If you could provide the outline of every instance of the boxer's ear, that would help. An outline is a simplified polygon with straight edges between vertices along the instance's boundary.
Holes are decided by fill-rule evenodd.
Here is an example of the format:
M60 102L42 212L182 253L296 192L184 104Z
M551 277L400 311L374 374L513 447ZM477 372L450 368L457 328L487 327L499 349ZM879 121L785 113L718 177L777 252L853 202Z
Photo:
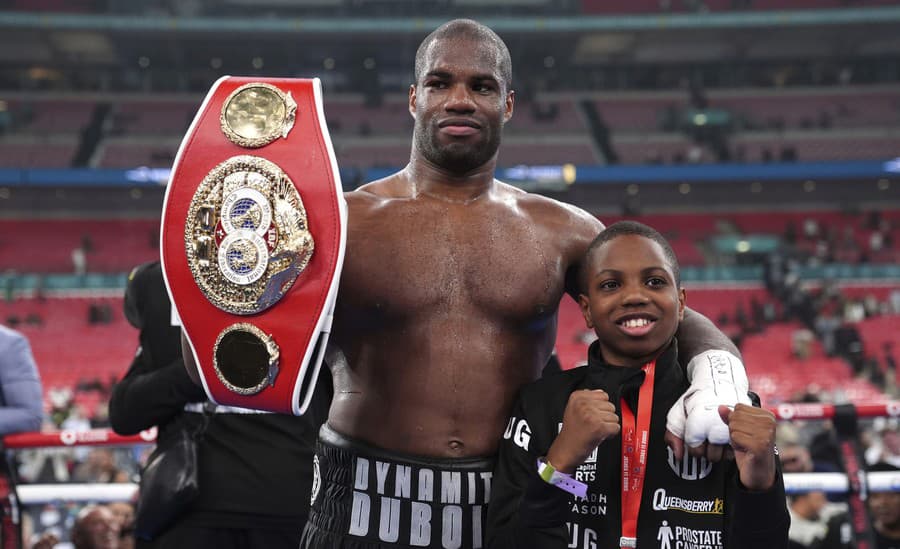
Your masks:
M410 85L409 93L408 108L411 115L415 120L416 112L416 85Z
M508 122L511 118L513 114L514 110L514 105L515 93L513 90L509 90L506 95L505 104L504 123Z

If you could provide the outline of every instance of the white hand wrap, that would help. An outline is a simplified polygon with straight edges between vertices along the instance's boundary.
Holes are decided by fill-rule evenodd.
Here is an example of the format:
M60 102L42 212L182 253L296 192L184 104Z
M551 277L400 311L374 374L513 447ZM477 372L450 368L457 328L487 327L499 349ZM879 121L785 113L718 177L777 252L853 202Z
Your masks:
M670 410L667 416L667 429L677 436L681 437L690 448L702 445L707 440L713 444L726 444L730 442L728 426L723 422L718 412L718 406L722 404L732 407L739 403L751 404L748 394L749 384L745 369L740 359L727 351L717 350L709 350L695 357L688 363L687 370L691 385Z

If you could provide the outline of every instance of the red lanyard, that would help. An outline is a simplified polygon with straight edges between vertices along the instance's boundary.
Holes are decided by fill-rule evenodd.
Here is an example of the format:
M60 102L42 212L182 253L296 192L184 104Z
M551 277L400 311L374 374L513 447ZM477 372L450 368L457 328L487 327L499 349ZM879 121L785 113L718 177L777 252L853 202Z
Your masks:
M621 399L622 421L622 532L619 545L622 548L637 548L637 523L646 469L650 430L655 368L655 359L642 367L646 375L639 392L637 420L624 398Z

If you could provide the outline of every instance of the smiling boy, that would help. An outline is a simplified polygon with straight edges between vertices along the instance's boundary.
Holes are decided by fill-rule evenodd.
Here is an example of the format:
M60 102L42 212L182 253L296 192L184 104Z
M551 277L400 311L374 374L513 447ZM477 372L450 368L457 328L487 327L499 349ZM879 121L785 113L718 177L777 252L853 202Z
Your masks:
M774 447L775 417L767 411L739 403L733 410L722 405L718 412L729 430L734 458L715 463L688 455L679 460L664 442L667 411L689 387L678 362L674 335L683 316L685 303L676 256L667 241L653 228L634 222L619 222L607 228L590 246L585 257L584 292L578 299L587 325L599 338L588 351L588 365L539 380L522 390L504 435L494 479L487 528L489 547L554 548L593 548L632 547L667 549L761 548L773 549L787 547L789 519Z

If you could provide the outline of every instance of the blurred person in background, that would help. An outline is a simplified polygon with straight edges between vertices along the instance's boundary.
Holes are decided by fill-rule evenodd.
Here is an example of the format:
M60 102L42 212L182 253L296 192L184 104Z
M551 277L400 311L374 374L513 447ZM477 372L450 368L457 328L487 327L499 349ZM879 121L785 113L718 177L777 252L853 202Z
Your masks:
M74 549L120 549L120 523L113 512L105 505L88 505L79 512L71 532L71 539Z
M71 478L76 482L97 483L119 483L130 481L128 473L121 469L116 465L115 456L112 449L103 447L89 449L86 460L76 465Z
M779 451L779 456L784 473L833 472L841 470L838 457L831 455L831 432L811 423L796 422L802 424L799 428L793 423L782 422L777 425L776 445ZM814 443L818 450L814 452L812 448Z
M119 537L120 535L119 549L133 549L135 546L134 529L135 525L135 510L133 504L126 502L114 502L106 505L112 512L119 524Z
M788 497L791 522L789 532L789 549L850 549L854 547L852 540L852 528L850 523L846 505L830 503L823 491L813 491L803 494L795 494Z
M868 504L876 536L876 549L900 549L900 492L877 492L869 494ZM894 472L900 471L898 467L892 464L884 462L879 462L869 466L866 471L871 472L889 471Z
M39 430L43 419L43 394L41 382L35 361L27 338L22 334L0 324L0 437L11 434ZM9 460L0 458L0 479L5 484L10 476ZM4 512L0 506L0 520Z
M43 417L43 392L36 364L29 344L25 336L0 324L0 436L21 432L36 431L40 429Z
M215 405L209 402L203 389L192 382L183 364L179 326L172 326L171 305L165 287L160 262L156 261L135 268L130 274L125 296L125 314L130 323L140 330L138 351L126 375L113 389L109 410L111 426L119 434L130 435L157 425L159 441L177 434L177 429L188 428L194 431L204 420L204 411L210 418L198 446L199 492L188 513L150 541L137 540L136 547L169 549L207 547L221 549L297 549L307 516L313 477L313 452L316 433L325 416L330 399L331 378L323 369L316 395L306 415L297 417Z
M895 467L900 467L900 424L896 418L887 418L879 417L874 420L873 425L874 435L871 443L864 453L866 463L871 465L880 462L889 464Z

